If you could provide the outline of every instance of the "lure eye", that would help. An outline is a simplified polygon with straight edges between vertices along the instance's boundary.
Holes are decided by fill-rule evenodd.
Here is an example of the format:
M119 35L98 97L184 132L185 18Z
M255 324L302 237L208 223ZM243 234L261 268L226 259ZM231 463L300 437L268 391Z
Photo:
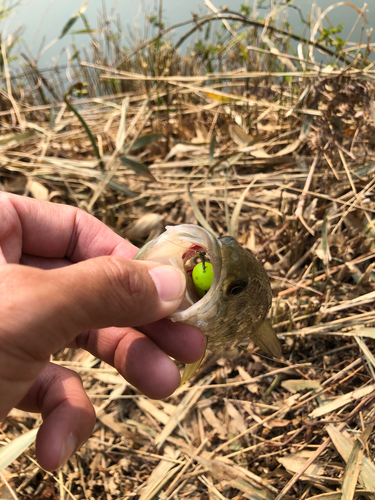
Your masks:
M242 280L237 280L230 283L227 289L227 295L231 296L235 296L238 295L243 292L249 282Z

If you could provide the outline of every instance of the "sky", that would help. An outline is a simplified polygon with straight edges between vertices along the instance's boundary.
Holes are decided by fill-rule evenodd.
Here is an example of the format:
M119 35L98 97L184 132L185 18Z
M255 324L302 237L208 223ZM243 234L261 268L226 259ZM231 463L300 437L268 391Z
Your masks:
M40 52L40 48L49 44L60 35L63 28L68 20L79 7L83 4L83 0L20 0L21 4L12 15L10 19L3 20L0 27L3 36L13 32L22 25L22 37L24 41L23 51L29 51L34 57ZM158 0L89 0L87 9L85 13L92 27L97 28L97 19L100 15L104 5L109 16L114 20L119 16L125 33L138 29L139 33L143 33L144 20L146 15L158 10ZM206 13L208 8L204 6L204 0L163 0L163 20L167 26L189 19L192 12ZM346 5L333 9L328 15L333 27L343 22L345 26L342 38L346 37L357 17L357 13L350 7ZM70 43L73 38L69 35L51 45L41 56L39 65L43 67L52 63L53 58L60 57L62 63L66 63L66 54L65 49ZM225 5L232 10L239 10L241 4L246 4L252 7L260 3L255 0L232 0L222 1L212 0L213 4L218 8ZM297 9L288 9L288 15L294 32L302 34L303 27ZM293 5L299 7L306 18L313 2L304 0L296 0ZM375 25L375 5L367 15L368 20L367 29ZM84 35L75 35L75 41L78 46L88 44L88 37ZM324 9L333 4L332 0L316 0L317 6ZM78 30L85 28L80 18L71 30ZM359 0L352 0L351 3L362 9L364 3ZM353 39L360 37L360 22ZM266 0L263 4L268 5L272 2L276 4L277 0ZM265 16L266 10L258 10L261 16ZM176 36L182 36L180 31Z

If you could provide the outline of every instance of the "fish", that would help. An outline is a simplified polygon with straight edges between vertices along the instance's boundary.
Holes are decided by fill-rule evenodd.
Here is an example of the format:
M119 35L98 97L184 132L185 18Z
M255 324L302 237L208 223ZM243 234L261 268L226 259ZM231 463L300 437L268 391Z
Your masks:
M135 255L134 260L147 260L174 266L182 271L186 278L186 292L180 307L168 318L173 321L197 326L207 336L207 348L213 351L228 349L249 338L260 348L268 354L280 358L281 348L278 338L266 318L272 303L272 293L269 278L262 265L250 251L244 248L231 236L216 237L204 228L193 224L185 224L174 226L167 226L165 232L149 242ZM198 294L192 278L193 269L202 259L212 265L213 275L212 284L204 295ZM183 383L194 373L204 357L196 363L186 365L183 377Z

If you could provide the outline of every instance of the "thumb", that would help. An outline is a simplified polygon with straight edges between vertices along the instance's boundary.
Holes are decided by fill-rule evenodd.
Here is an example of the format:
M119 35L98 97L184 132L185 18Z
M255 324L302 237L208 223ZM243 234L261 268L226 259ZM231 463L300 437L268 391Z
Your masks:
M180 270L152 262L140 261L133 261L117 256L106 256L87 260L67 267L51 270L43 270L23 266L9 265L0 267L0 276L3 285L0 290L7 291L1 299L1 308L12 313L7 330L15 328L14 335L27 337L29 346L44 344L51 353L64 346L83 330L111 327L139 326L153 322L170 315L182 302L186 287L185 276Z
M97 258L82 262L64 269L57 269L53 271L58 287L62 286L69 296L61 305L65 314L73 315L75 320L80 322L80 331L92 328L138 326L156 321L169 315L176 310L183 300L186 288L186 280L184 274L176 268L152 262L130 260L117 256ZM74 305L72 310L72 301Z

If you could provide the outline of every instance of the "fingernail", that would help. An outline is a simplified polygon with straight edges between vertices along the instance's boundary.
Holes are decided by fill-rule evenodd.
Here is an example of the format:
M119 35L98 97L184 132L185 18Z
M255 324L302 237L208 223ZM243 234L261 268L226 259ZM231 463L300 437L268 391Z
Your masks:
M76 437L75 437L73 433L72 433L65 437L65 438L62 443L62 447L59 464L58 467L62 465L71 457L78 447L78 441Z
M177 300L185 293L186 285L186 280L184 274L178 269L168 265L161 266L150 269L149 272L154 282L161 300L165 302L169 302Z

